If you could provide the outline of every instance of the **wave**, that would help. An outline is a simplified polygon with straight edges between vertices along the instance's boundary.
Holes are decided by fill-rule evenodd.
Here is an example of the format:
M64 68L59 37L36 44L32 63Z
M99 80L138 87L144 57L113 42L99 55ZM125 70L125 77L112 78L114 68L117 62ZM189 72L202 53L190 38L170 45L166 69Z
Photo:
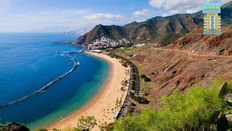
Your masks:
M20 102L24 101L33 97L37 95L42 93L48 89L53 85L63 79L77 69L77 68L80 64L76 59L71 56L67 55L69 54L73 54L73 52L65 52L63 53L56 53L59 54L61 56L66 57L71 61L73 62L73 66L70 70L63 74L58 77L47 84L43 86L43 87L36 91L26 96L20 98L16 100L14 100L5 104L0 104L0 108L5 108L16 104ZM76 52L74 53L77 54L84 52L81 50Z

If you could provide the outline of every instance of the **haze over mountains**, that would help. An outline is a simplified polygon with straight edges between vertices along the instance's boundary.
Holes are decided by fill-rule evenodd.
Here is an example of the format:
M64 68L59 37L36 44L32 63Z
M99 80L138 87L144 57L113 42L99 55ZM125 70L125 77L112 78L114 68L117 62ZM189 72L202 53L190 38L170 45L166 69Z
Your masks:
M178 14L170 16L164 17L160 17L160 16L149 19L143 22L137 23L139 22L133 22L123 26L119 26L113 25L110 26L98 25L89 32L80 37L76 42L77 45L88 45L93 44L96 40L100 40L103 36L104 37L114 40L120 44L124 44L119 42L120 40L125 39L129 41L133 44L140 43L151 43L149 42L155 43L159 46L163 46L168 44L176 40L187 33L191 32L194 29L198 27L203 25L203 15L200 11L196 13L192 14ZM229 2L222 6L222 14L221 14L223 26L231 25L232 23L232 1Z

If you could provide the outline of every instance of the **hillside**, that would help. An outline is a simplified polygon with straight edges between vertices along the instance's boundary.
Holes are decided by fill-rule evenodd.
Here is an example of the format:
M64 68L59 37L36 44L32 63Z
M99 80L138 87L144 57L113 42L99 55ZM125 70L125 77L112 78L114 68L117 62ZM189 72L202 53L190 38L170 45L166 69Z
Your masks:
M232 28L231 26L229 27L223 28L223 33L219 35L215 36L212 37L212 36L203 35L202 33L202 29L197 29L187 34L183 37L179 39L173 43L168 46L170 48L174 50L176 49L187 50L187 51L197 55L221 55L225 56L232 55L232 44L231 46L232 40Z
M76 41L76 45L88 46L88 47L98 40L99 40L103 37L114 40L115 42L115 46L125 45L125 43L135 44L136 43L146 43L150 42L155 43L159 46L164 46L179 38L189 32L203 24L203 19L202 21L203 16L200 12L192 14L178 14L170 16L164 17L155 17L139 23L137 22L133 22L123 26L116 26L114 25L110 26L98 25L93 29L89 32L82 36ZM232 24L232 1L222 6L222 21L224 26ZM94 44L100 44L99 43Z
M148 44L140 47L129 48L123 49L118 49L117 52L122 55L133 61L140 69L140 74L144 74L150 78L151 78L151 82L142 82L142 94L150 100L150 106L155 106L159 100L162 96L171 94L175 90L185 91L187 87L196 86L201 86L208 87L213 84L213 81L217 78L221 78L227 80L231 80L232 78L232 26L227 27L223 28L223 33L219 35L211 36L204 36L200 27L180 38L175 42L163 47L158 47L153 43ZM137 104L136 110L138 110L144 106L144 105Z

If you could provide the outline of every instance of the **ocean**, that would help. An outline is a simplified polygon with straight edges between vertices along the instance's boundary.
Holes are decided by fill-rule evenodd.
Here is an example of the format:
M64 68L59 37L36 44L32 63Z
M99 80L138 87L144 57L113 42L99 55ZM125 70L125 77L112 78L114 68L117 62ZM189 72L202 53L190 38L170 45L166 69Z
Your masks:
M61 34L39 33L0 33L0 105L2 105L14 101L37 91L47 84L68 71L73 67L73 62L63 56L59 55L59 53L80 50L80 47L70 45L54 44L54 42L73 40L78 36ZM71 54L69 55L80 63L77 69L63 79L52 85L46 90L27 99L11 105L7 107L0 107L0 122L16 122L24 124L32 129L41 128L50 123L62 119L77 109L82 107L96 95L106 80L110 67L110 66L107 62L103 60L85 53L79 54Z

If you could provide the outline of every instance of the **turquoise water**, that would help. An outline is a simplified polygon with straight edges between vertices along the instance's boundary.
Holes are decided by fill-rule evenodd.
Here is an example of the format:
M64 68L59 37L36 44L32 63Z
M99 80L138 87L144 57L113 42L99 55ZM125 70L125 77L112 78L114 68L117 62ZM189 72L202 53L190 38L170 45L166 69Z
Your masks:
M73 40L77 37L75 36L60 34L1 34L0 35L0 105L4 104L30 94L38 90L42 87L66 72L73 67L73 62L57 54L57 52L75 51L80 49L79 47L68 45L53 44L53 42L69 40ZM0 108L0 117L1 121L19 122L25 124L31 128L36 129L34 128L42 127L49 123L63 118L78 108L82 107L95 96L105 81L107 77L110 65L106 62L98 58L97 58L84 53L82 54L74 54L71 56L81 63L76 70L66 77L57 83L53 85L46 91L31 98L6 108Z

